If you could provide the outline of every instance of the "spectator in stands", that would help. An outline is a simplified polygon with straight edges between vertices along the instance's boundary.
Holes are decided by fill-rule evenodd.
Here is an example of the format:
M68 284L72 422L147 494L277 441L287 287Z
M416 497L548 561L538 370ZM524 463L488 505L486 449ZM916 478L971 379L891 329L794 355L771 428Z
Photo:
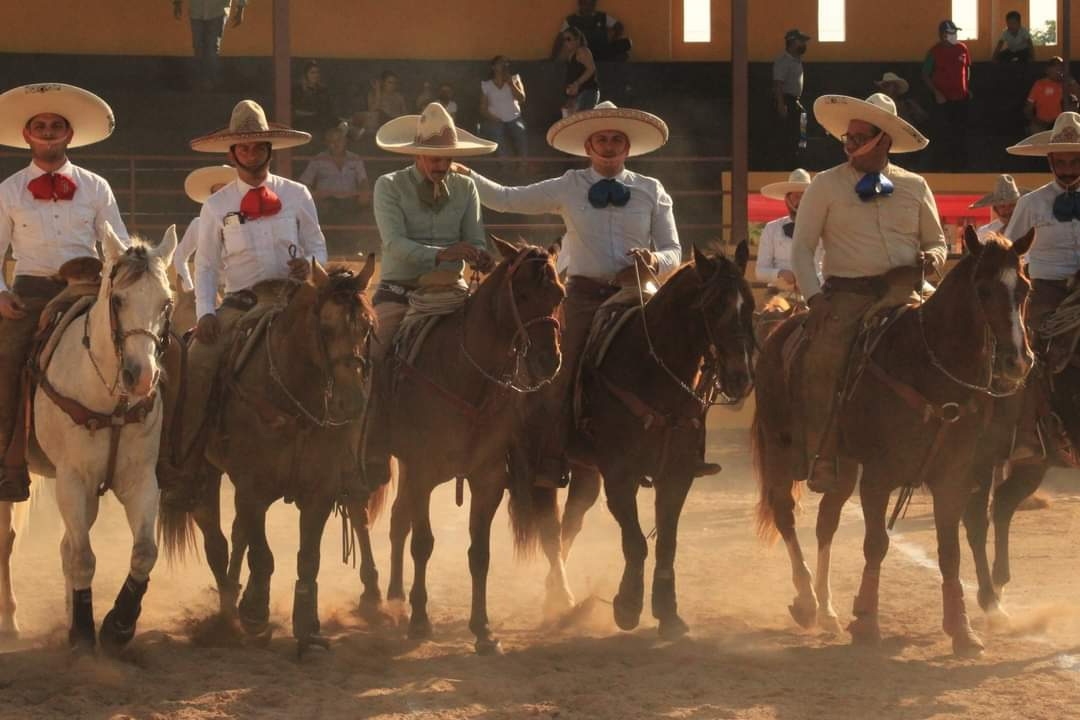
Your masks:
M226 12L233 28L239 27L243 20L247 0L235 0L235 4L229 0L189 0L189 13L197 83L200 89L207 91L215 89L220 84L219 69L219 56L222 38L226 22ZM176 19L182 19L183 0L173 0L173 12Z
M757 280L768 283L772 294L798 292L797 282L791 264L791 248L798 208L804 192L811 182L810 172L800 168L793 171L785 182L770 183L761 188L761 194L766 197L783 201L787 209L787 214L766 224L760 237L755 272Z
M325 131L326 149L311 160L298 180L308 187L315 199L320 218L332 223L358 222L360 209L370 204L369 182L364 163L360 157L346 149L346 138L347 126L343 124Z
M909 88L908 81L892 72L885 72L881 79L874 82L875 86L892 99L896 105L898 116L917 128L925 129L929 119L929 115L923 107L908 94Z
M804 109L800 101L804 83L804 74L802 60L807 48L807 41L812 38L797 29L791 29L784 35L785 51L773 62L773 88L774 104L779 122L779 128L775 136L779 139L777 146L780 155L779 159L784 167L798 166L797 160L801 131L800 122Z
M508 143L513 145L514 154L520 157L527 156L527 139L526 130L521 111L521 104L525 102L525 90L519 75L511 73L511 62L504 56L499 55L492 60L488 79L481 81L481 97L480 110L482 135L499 143L498 153L501 157L509 155Z
M1028 62L1031 58L1033 49L1031 36L1029 30L1021 25L1021 14L1014 10L1007 13L1005 17L1007 27L1003 32L995 48L994 57L998 62Z
M990 233L1003 234L1014 212L1017 203L1022 194L1017 187L1014 179L1011 175L1003 174L998 177L993 191L971 204L969 208L991 207L995 217L991 222L977 228L978 237L984 241Z
M317 62L312 59L304 63L301 82L292 89L293 124L296 129L306 132L317 138L321 138L327 129L336 126L339 121L335 111L334 102L327 87L321 83L321 71Z
M944 20L938 25L939 41L927 52L923 65L923 79L935 98L936 105L935 120L935 145L941 149L941 163L943 169L956 170L965 169L967 162L966 143L968 114L971 96L970 87L971 56L966 44L958 40L958 27L950 20Z
M624 61L628 59L632 44L631 40L627 37L623 24L614 17L596 9L597 0L578 0L578 12L565 17L552 50L552 59L564 59L565 47L561 38L569 28L575 28L581 31L596 61Z
M431 102L436 101L436 96L433 84L430 80L423 80L421 91L417 97L415 105L418 112L420 112Z
M1050 129L1057 117L1063 110L1064 70L1064 62L1061 57L1055 56L1050 58L1045 69L1045 77L1038 79L1031 87L1024 108L1024 115L1028 123L1028 133L1032 134Z
M455 92L451 83L442 83L439 87L436 101L439 102L455 121L457 121L458 105L454 99Z
M565 48L567 64L565 93L567 98L563 116L594 108L599 100L599 88L596 65L583 32L577 28L571 27L561 34Z
M368 111L375 113L374 123L379 126L391 119L405 115L408 111L405 99L400 88L400 79L394 72L387 70L382 73L380 77L371 81L371 88L368 94Z

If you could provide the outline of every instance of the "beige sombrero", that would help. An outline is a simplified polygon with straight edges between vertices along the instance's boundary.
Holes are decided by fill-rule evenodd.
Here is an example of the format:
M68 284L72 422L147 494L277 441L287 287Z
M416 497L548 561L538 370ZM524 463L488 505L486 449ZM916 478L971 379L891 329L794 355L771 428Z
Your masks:
M184 190L188 197L196 203L202 204L211 196L213 186L221 184L228 184L237 178L237 173L234 167L227 165L216 165L195 169L188 174L184 182Z
M884 85L891 84L896 84L899 90L898 95L904 95L909 91L910 87L908 81L892 72L885 72L881 78L873 83L881 89Z
M558 121L549 128L546 136L549 146L566 153L583 157L587 156L584 146L588 138L596 132L612 130L624 133L630 140L629 156L638 156L657 150L667 142L669 133L666 123L656 115L636 109L620 108L605 100L592 109L577 112Z
M997 205L1002 205L1015 204L1023 194L1018 188L1013 177L1007 174L1001 174L996 181L994 191L985 195L970 205L969 208L976 208L989 207Z
M915 128L898 116L894 101L883 93L876 93L864 100L842 95L823 95L814 102L814 116L827 132L837 139L841 139L846 132L850 121L859 120L872 124L890 136L892 143L889 153L903 153L921 150L929 144L929 140Z
M1052 129L1034 134L1017 144L1006 148L1009 154L1024 156L1042 156L1058 152L1080 152L1080 114L1073 112L1062 112L1056 119Z
M766 197L777 200L785 200L785 196L789 193L798 192L804 192L811 182L811 176L809 172L804 169L799 168L791 172L787 181L776 182L767 184L761 188L760 193Z
M404 115L388 121L379 128L376 135L376 143L381 149L398 154L444 157L461 157L482 155L494 152L498 147L497 143L483 139L456 127L453 119L443 105L437 102L427 104L420 115Z
M71 85L60 83L38 83L18 87L0 94L0 118L4 118L6 122L0 125L0 144L21 149L29 147L22 135L27 122L36 115L44 113L53 113L64 117L75 131L68 147L72 148L84 146L99 142L109 137L115 128L115 120L111 109L107 103L95 94Z
M253 100L242 100L234 107L228 127L190 141L190 146L194 151L220 153L228 152L231 146L239 143L270 142L273 150L301 146L311 141L311 134L295 130L283 124L268 122L263 108Z

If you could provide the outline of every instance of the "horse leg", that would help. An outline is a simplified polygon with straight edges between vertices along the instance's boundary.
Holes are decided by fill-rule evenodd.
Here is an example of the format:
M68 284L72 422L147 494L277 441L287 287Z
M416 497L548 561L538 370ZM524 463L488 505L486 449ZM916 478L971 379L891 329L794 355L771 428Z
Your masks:
M888 551L889 543L886 521L890 491L875 485L864 470L863 478L860 484L860 497L863 511L865 530L863 549L865 563L859 590L853 604L854 620L847 626L854 644L878 645L881 641L879 618L879 589L881 565Z
M252 499L243 501L240 496L243 491L238 483L237 490L238 495L237 506L238 514L236 520L249 543L248 554L249 578L238 606L239 617L245 631L251 635L265 635L269 626L269 601L270 583L274 568L274 559L267 540L265 526L267 505Z
M424 474L416 473L412 481L410 511L412 526L411 552L414 565L414 579L409 596L411 611L408 635L411 639L418 640L431 638L432 626L426 610L427 599L426 580L427 564L433 551L434 539L430 521L430 498L432 485Z
M229 557L227 573L230 582L235 588L238 594L241 587L240 581L244 560L248 547L248 537L245 531L244 525L241 521L241 512L239 502L239 493L234 483L234 504L235 514L230 534L231 542L231 551Z
M57 502L65 529L61 542L61 555L69 608L69 643L75 650L92 651L96 643L96 631L93 613L92 582L96 566L96 559L91 546L89 533L98 513L99 499L92 484L76 474L58 468L56 483Z
M815 589L818 604L816 620L819 628L834 634L840 634L842 630L837 613L831 601L831 545L839 524L842 508L853 493L858 476L858 464L841 458L838 490L825 493L820 501L816 528L817 550L817 567Z
M198 502L191 513L203 536L206 559L214 576L219 594L219 608L222 615L226 616L235 614L240 585L229 576L229 544L221 528L220 497L221 477L219 473L216 477L208 477Z
M574 464L572 468L571 481L568 488L568 494L562 520L562 553L564 561L568 556L572 545L582 528L585 514L596 502L599 496L601 485L601 475L595 468Z
M19 631L15 615L17 606L13 590L11 571L11 558L16 537L13 520L13 512L14 504L9 502L0 502L0 642L18 637Z
M666 640L675 640L685 635L690 629L678 614L675 584L675 559L679 518L693 479L690 474L661 477L655 484L656 554L651 603L653 616L659 621L659 635Z
M563 554L557 492L553 489L541 487L532 487L533 511L536 515L541 546L549 565L549 570L545 583L545 596L543 606L543 615L546 620L556 619L574 606L574 598L567 579Z
M964 657L974 657L982 653L984 646L977 634L972 629L966 612L960 575L960 554L959 523L970 498L969 488L966 483L961 485L932 486L933 490L935 526L937 535L939 566L942 575L943 629L952 639L954 655Z
M1011 572L1009 556L1009 541L1011 522L1017 508L1023 501L1037 490L1043 481L1047 468L1045 464L1020 465L1014 468L1007 481L997 488L994 495L993 516L995 536L995 553L992 575L992 580L999 600L1005 587L1011 579Z
M618 592L613 600L614 616L617 626L623 630L632 630L638 625L643 607L644 581L644 565L648 552L646 541L640 525L636 500L638 487L637 478L628 476L614 477L604 476L604 486L609 509L620 526L625 565Z
M486 470L469 479L471 497L469 525L470 541L468 552L469 567L472 580L472 603L469 627L476 637L474 648L478 655L501 654L501 644L491 633L487 611L487 579L490 562L490 538L492 521L501 501L506 483L502 473L498 471Z
M818 602L813 583L813 577L807 563L796 532L794 482L791 478L790 463L785 463L788 453L768 448L762 454L761 476L762 490L762 508L758 514L771 516L771 523L782 538L789 556L792 574L792 581L797 594L787 609L799 627L812 628L816 621Z
M992 581L987 551L987 540L989 525L988 505L993 481L994 471L992 462L977 457L970 470L975 489L968 500L963 517L967 540L972 553L978 584L977 602L983 610L993 616L1000 613L1000 600Z
M405 596L403 584L405 543L412 528L411 507L411 489L408 476L404 471L404 465L399 462L399 479L398 490L391 508L390 531L391 551L390 574L387 597L392 601L405 601Z
M328 641L319 635L321 627L318 615L318 587L317 580L321 561L320 546L326 522L332 509L332 501L320 497L317 501L300 509L300 542L297 560L298 579L295 586L292 622L294 636L298 643L298 656L302 657L306 649L311 646L328 647Z
M370 532L370 517L367 497L363 501L351 500L348 504L348 516L359 545L360 557L360 566L359 575L364 588L359 601L359 610L362 617L370 623L382 620L381 610L382 598L379 586L379 576L373 553Z

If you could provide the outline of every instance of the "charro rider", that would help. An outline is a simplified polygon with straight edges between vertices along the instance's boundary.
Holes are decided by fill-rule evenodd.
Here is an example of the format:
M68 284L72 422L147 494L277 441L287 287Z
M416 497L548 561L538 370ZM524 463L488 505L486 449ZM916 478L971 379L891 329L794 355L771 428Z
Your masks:
M995 217L988 223L977 228L977 234L980 240L985 240L990 233L1003 234L1013 214L1021 194L1012 175L1002 174L996 180L994 190L973 203L968 207L973 208L991 207Z
M589 168L568 171L559 177L521 187L505 187L462 165L454 168L475 178L483 205L499 211L532 214L547 213L560 214L567 229L562 241L568 280L561 341L562 367L554 382L542 391L543 411L548 420L535 482L543 486L561 486L565 473L565 454L573 424L571 392L595 313L623 285L635 282L635 259L658 276L664 276L677 269L682 257L671 198L658 179L632 172L625 167L626 159L659 149L668 139L668 126L656 115L603 102L597 108L576 113L555 123L547 132L547 143L557 150L589 159ZM702 465L698 474L714 473L718 467Z
M462 278L466 264L487 272L493 265L482 222L476 186L471 179L448 171L454 158L489 154L498 146L455 127L452 117L440 103L429 103L419 115L405 115L389 121L380 128L375 139L382 150L414 157L411 165L379 177L374 186L373 207L382 245L380 280L373 299L378 325L372 351L376 378L383 378L383 360L408 309L408 295L419 286L421 277L436 272L449 282ZM375 419L369 423L365 453L366 482L373 488L388 479L388 452L383 423ZM379 417L380 391L376 391L369 418Z
M0 449L7 449L12 440L22 373L40 316L47 303L65 288L60 266L89 257L97 259L96 245L107 221L125 245L128 237L112 191L105 179L68 161L67 148L80 147L107 139L114 129L114 116L109 106L98 96L69 84L47 83L21 86L0 95L0 144L21 149L30 146L31 164L0 183L0 258L10 246L16 262L14 284L9 288L0 273ZM29 481L24 460L13 455L0 467L0 501L22 501L29 497Z
M940 269L946 258L946 246L932 192L923 178L890 162L888 154L911 152L927 147L928 139L897 115L894 103L887 95L876 93L865 100L839 95L825 95L815 101L814 112L819 124L843 143L848 162L817 174L803 196L793 238L792 261L796 279L810 306L805 324L807 343L803 360L800 402L806 455L810 461L809 486L820 493L836 487L838 440L833 422L840 386L854 339L869 308L882 304L900 305L913 298L915 282L892 282L882 275L895 268L926 263ZM823 268L824 284L819 282L814 254L820 240L824 255Z
M312 258L325 265L328 254L311 194L304 185L268 172L273 150L304 145L312 136L283 125L269 123L262 108L252 100L243 100L234 107L228 127L191 141L192 150L226 154L238 177L206 199L199 217L195 260L196 330L189 352L179 443L172 454L181 478L172 477L172 481L191 481L201 463L205 441L204 425L219 364L237 321L256 306L277 301L282 285L279 281L307 278ZM224 272L226 299L215 309L219 277ZM170 471L163 462L158 474Z
M1013 241L1035 228L1037 237L1027 255L1028 269L1033 288L1027 307L1025 322L1030 331L1036 336L1046 316L1055 310L1069 293L1067 283L1080 269L1080 168L1080 114L1066 111L1057 117L1051 130L1037 133L1006 149L1010 154L1024 156L1046 156L1053 178L1049 183L1020 197L1004 234ZM1049 379L1045 353L1039 353L1043 362L1036 363L1034 380L1028 382L1015 444L1011 459L1017 461L1044 457L1045 451L1068 447L1068 440L1059 422L1049 428L1058 447L1047 447L1037 433L1037 416L1048 403ZM1032 346L1039 348L1045 344L1037 340Z
M791 172L787 180L768 184L761 188L761 194L766 197L784 202L788 213L765 224L760 237L755 271L757 280L769 283L770 294L800 294L791 264L791 251L798 209L804 193L811 181L810 173L800 168Z

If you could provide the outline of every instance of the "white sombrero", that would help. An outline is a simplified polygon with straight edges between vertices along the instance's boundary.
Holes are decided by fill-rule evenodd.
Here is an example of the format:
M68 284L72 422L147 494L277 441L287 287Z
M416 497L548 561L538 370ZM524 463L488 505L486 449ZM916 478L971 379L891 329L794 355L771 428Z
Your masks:
M1015 204L1023 194L1018 188L1013 177L1007 174L1003 174L998 177L996 181L994 191L985 195L973 203L968 207L973 208L989 207L999 205Z
M577 112L560 120L550 127L545 138L550 146L565 153L583 157L587 156L584 146L588 138L596 132L613 130L624 133L630 140L629 156L637 156L657 150L667 142L669 133L666 123L656 115L636 109L618 108L611 102L605 101L598 104L594 109Z
M881 88L885 85L890 84L896 84L898 87L898 95L904 95L909 91L910 87L908 81L892 72L885 72L880 80L874 82L875 86Z
M1009 154L1024 156L1042 156L1058 152L1080 152L1080 114L1073 112L1062 112L1056 119L1052 129L1034 134L1017 144L1006 149Z
M494 152L498 147L497 143L483 139L456 127L453 119L443 105L437 102L427 104L420 115L404 115L388 121L377 130L376 143L382 149L392 153L441 157L461 157L482 155Z
M188 197L196 203L202 204L211 196L213 186L221 184L228 184L237 178L236 170L231 165L216 165L196 169L190 172L184 180L184 190Z
M253 100L242 100L234 107L228 127L190 141L190 146L194 151L220 153L228 152L231 146L239 143L270 142L273 150L301 146L311 141L311 134L295 130L283 124L268 122L263 108Z
M903 153L921 150L929 144L929 140L915 128L898 116L894 101L883 93L876 93L864 100L842 95L823 95L814 102L814 114L818 122L835 138L840 139L847 131L850 121L859 120L873 125L889 135L892 141L890 153Z
M0 117L6 121L0 125L0 144L25 150L28 146L22 135L27 122L35 116L44 113L52 113L64 117L75 131L68 147L75 148L99 142L109 137L115 128L115 120L111 109L107 103L95 94L71 85L60 83L36 83L15 88L0 95Z
M763 196L777 200L785 200L785 196L789 193L798 192L804 192L811 182L811 176L809 172L804 169L799 168L791 172L787 181L770 183L763 186L760 191Z

